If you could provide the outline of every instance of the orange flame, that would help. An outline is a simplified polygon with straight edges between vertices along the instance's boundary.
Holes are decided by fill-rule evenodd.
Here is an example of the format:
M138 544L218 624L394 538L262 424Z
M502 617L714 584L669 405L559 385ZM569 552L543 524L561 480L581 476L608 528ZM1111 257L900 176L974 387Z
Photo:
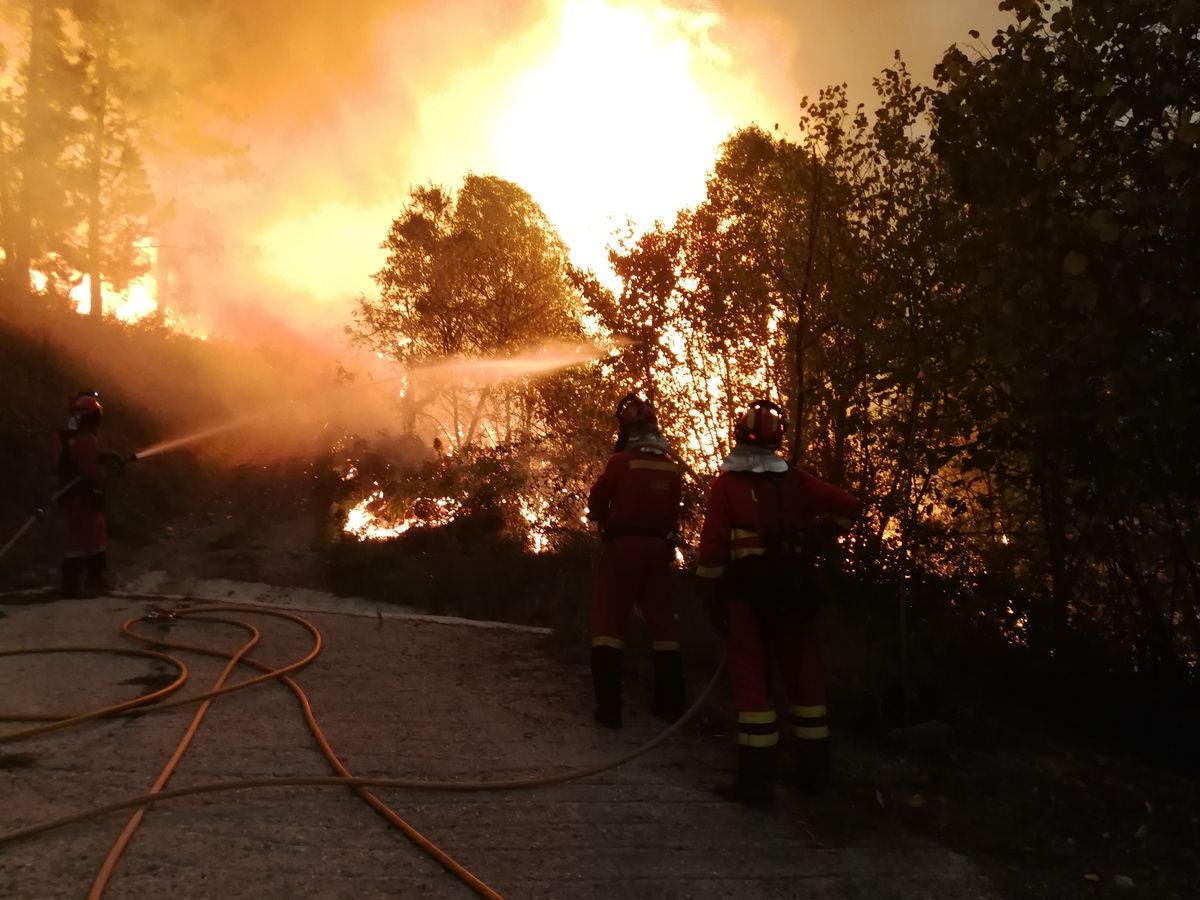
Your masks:
M438 498L430 501L434 511L431 515L424 517L413 516L391 521L384 520L371 510L371 506L384 499L383 490L376 490L354 506L347 514L343 531L361 541L372 540L386 540L397 537L415 528L442 526L452 521L461 509L462 503L451 498Z
M151 276L146 276L132 283L122 292L116 292L106 283L102 283L101 293L104 311L125 322L132 323L154 315L158 308L157 297L157 281ZM91 310L91 291L90 276L84 275L80 283L70 290L69 297L76 311L82 314L89 314Z

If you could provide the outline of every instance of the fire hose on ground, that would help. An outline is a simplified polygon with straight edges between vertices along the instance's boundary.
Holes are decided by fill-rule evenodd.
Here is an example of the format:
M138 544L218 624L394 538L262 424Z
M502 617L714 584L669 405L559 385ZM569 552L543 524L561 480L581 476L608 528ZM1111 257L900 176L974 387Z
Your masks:
M197 653L229 659L211 691L168 703L157 703L183 686L190 674L184 661L155 650L83 646L44 647L0 652L0 657L34 654L73 653L108 653L149 657L176 667L178 675L165 687L125 702L89 712L63 715L43 714L0 714L0 721L41 721L45 724L0 735L0 744L26 739L101 718L146 714L200 702L201 706L149 793L1 834L0 846L129 808L136 811L112 847L89 893L89 900L100 898L122 853L148 809L155 804L189 796L235 790L276 787L349 787L417 846L480 896L500 899L501 895L481 881L366 789L370 787L461 792L505 791L551 786L587 778L620 767L659 746L689 722L704 705L717 683L724 667L723 661L687 712L650 741L616 758L588 767L550 775L536 775L502 781L428 781L375 777L353 777L336 755L316 721L306 694L289 675L307 665L320 653L322 633L309 621L285 612L258 607L217 606L190 609L171 618L199 616L199 621L215 621L249 630L251 638L232 654L197 646L153 640L131 632L132 626L142 619L134 618L123 623L121 631L129 638L149 646ZM210 783L170 790L163 789L191 741L213 699L278 678L299 701L305 722L337 776L266 778ZM309 630L315 640L312 649L299 660L276 670L245 656L259 641L259 631L247 623L208 614L218 612L243 612L270 615L290 620ZM129 456L126 461L166 452L241 424L243 419L183 438L163 442ZM54 503L82 479L77 478L57 490L0 549L2 559ZM231 685L224 684L239 662L259 670L262 674ZM688 476L699 483L696 473L679 459Z
M47 647L0 652L0 657L44 653L108 653L148 657L174 666L178 674L170 684L139 697L91 712L59 715L0 713L0 721L42 721L46 724L0 735L0 744L26 739L95 719L148 714L198 702L202 705L149 793L0 834L0 846L122 810L136 810L110 851L88 895L93 900L100 897L121 854L147 810L154 804L189 796L236 790L278 787L349 787L417 846L480 896L497 899L501 896L410 825L366 788L472 792L519 790L563 784L613 770L653 750L685 726L707 702L724 668L722 663L686 713L651 740L618 757L598 764L564 772L497 781L444 781L352 776L333 750L315 718L309 700L290 674L309 664L320 652L323 640L320 630L305 618L275 609L223 605L198 607L165 616L169 620L188 618L231 625L250 631L250 639L232 654L199 646L148 638L132 631L137 622L157 620L153 617L133 617L120 627L126 637L159 650L81 646ZM307 726L336 775L263 778L215 782L168 790L163 790L213 699L278 678L298 699ZM259 640L259 631L250 624L216 614L234 612L261 614L291 621L306 629L313 637L313 647L301 659L277 669L245 656ZM159 703L184 685L189 675L187 665L162 649L197 653L229 660L212 690L195 696ZM224 683L239 663L260 670L260 675L229 685Z
M0 546L0 558L4 557L11 549L38 520L44 516L47 510L67 492L81 481L81 478L77 477L63 486L50 497L44 507L36 509L25 522L3 546Z

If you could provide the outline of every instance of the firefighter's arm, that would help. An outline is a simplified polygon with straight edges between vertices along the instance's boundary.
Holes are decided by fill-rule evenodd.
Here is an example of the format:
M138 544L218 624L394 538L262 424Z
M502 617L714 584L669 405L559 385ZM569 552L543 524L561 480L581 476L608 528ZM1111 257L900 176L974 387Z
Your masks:
M588 498L587 518L602 528L607 520L621 463L620 459L614 455L608 462L603 472L591 488Z
M804 494L804 501L807 511L812 518L810 528L824 532L829 532L836 536L848 532L861 513L861 503L854 496L843 490L808 473L804 473L805 477Z
M713 626L723 634L727 628L727 608L720 594L720 581L729 560L730 546L729 510L722 480L718 477L710 490L700 541L699 559L696 571L695 588L697 596Z
M700 537L699 557L696 572L698 593L710 593L715 597L716 585L724 572L730 556L730 516L723 478L719 476L711 485Z
M108 471L115 474L121 474L124 470L125 466L136 459L136 455L133 454L123 455L111 450L101 450L99 453L99 462Z

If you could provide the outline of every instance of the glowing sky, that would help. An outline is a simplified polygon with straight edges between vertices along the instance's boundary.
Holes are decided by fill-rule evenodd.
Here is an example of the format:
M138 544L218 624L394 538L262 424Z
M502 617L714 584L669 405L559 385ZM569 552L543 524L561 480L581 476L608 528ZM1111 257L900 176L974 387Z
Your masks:
M177 243L214 245L215 257L194 266L191 276L205 283L194 295L253 303L279 292L294 314L343 319L354 294L375 290L369 277L384 261L378 245L413 184L433 182L456 188L468 171L500 175L525 187L549 214L580 263L602 271L611 232L628 218L642 228L699 199L719 144L734 129L752 122L786 131L800 97L844 79L860 97L899 45L916 73L925 78L942 51L974 26L985 33L1001 21L992 0L537 0L502 4L473 0L445 4L346 0L345 16L323 30L324 4L295 0L296 16L269 20L280 0L257 7L205 0L207 30L227 49L194 79L227 140L239 149L238 161L201 178L176 156L158 160L163 181L175 186L179 213L172 226L188 235Z

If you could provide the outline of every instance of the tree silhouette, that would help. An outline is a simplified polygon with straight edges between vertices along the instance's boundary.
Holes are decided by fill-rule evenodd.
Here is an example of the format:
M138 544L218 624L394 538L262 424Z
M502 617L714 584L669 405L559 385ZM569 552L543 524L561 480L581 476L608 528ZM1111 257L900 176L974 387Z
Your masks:
M980 423L978 464L990 471L1014 538L1035 641L1060 649L1090 633L1121 646L1141 671L1175 670L1200 643L1196 472L1192 450L1198 437L1198 262L1192 249L1200 236L1196 172L1200 170L1197 117L1200 9L1195 3L1008 3L1016 22L992 38L992 52L975 58L954 48L939 65L935 147L964 203L969 230L957 251L974 275L964 282L963 307L975 322L970 355L983 389L971 402L990 411Z
M461 357L506 357L527 351L551 339L581 339L581 300L571 281L566 248L541 209L521 187L493 176L467 175L457 195L434 185L414 189L401 215L395 219L382 246L388 253L386 265L375 275L380 297L360 299L353 334L362 342L405 366L409 375L403 414L405 431L413 431L417 414L439 399L448 399L450 423L442 426L453 449L471 444L482 426L491 429L493 440L510 441L530 434L538 413L535 393L527 386L506 383L501 389L466 386L421 372Z

